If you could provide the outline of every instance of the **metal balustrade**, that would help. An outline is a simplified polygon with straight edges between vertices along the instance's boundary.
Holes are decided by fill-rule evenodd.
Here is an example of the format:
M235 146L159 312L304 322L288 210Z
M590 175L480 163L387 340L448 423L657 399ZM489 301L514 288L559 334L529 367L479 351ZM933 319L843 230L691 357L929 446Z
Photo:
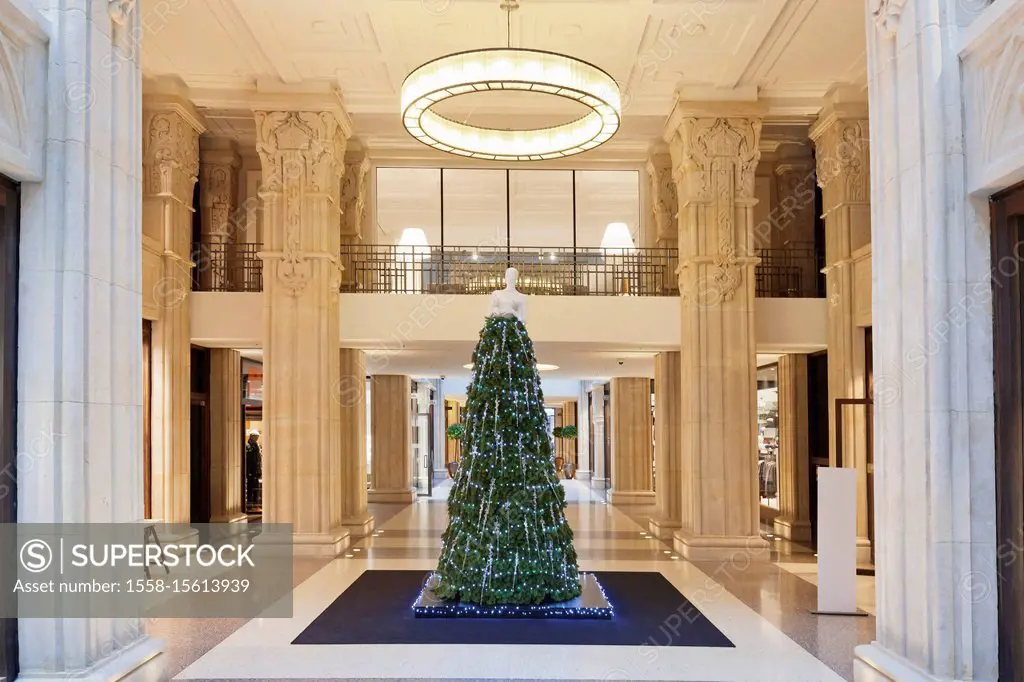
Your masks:
M510 264L519 271L518 290L533 295L594 296L678 296L678 250L665 248L643 248L621 253L597 248L548 247L475 247L453 246L342 245L340 255L342 270L340 291L348 293L423 294L427 293L486 294L504 286L504 271ZM203 246L195 255L194 289L198 291L253 292L262 291L262 265L257 244ZM822 297L819 284L820 266L813 248L760 249L761 262L755 269L757 297Z

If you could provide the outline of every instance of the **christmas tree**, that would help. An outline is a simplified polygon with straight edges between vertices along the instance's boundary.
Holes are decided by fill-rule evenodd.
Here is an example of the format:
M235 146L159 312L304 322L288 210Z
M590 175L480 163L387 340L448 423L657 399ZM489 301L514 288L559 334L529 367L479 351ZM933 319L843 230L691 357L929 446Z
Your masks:
M532 343L522 322L514 316L488 316L473 355L473 374L463 418L465 433L462 440L463 457L448 500L449 520L438 565L435 595L443 599L475 604L535 604L570 600L580 594L580 582L572 532L565 519L565 494L555 474L541 387Z

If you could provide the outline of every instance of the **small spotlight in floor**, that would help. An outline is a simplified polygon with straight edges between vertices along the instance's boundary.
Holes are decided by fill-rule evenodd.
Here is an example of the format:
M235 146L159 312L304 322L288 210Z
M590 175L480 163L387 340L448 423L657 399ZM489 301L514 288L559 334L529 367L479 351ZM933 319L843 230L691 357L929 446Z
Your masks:
M678 560L679 558L678 556L674 555L670 557L673 560Z
M666 554L671 554L671 551L669 550L663 550L663 553Z
M346 553L345 556L347 558L352 558L354 555L351 553Z
M361 551L361 549L359 548L355 548L354 547L353 552L357 552L357 553Z

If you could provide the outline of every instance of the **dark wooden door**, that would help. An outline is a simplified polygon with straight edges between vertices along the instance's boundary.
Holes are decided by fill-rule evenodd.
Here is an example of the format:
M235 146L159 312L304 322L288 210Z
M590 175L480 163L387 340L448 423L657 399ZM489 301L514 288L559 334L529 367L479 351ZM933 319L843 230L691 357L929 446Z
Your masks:
M211 516L212 493L211 478L210 398L210 349L193 347L191 353L190 466L190 519L192 523L209 523Z
M148 320L142 320L142 347L143 415L143 454L144 514L147 519L152 518L152 376L152 322Z
M16 431L17 403L17 318L18 296L18 254L20 230L19 204L20 198L17 185L0 175L0 523L13 523L17 522ZM0 677L12 681L17 677L18 663L17 619L0 619ZM0 567L0 589L4 595L12 595L14 575L10 565ZM8 553L13 548L0 548L0 556Z
M1000 681L1007 682L1024 679L1024 580L1024 540L1021 536L1024 525L1024 436L1022 414L1024 403L1024 378L1022 374L1022 306L1024 302L1024 277L1020 271L1024 266L1024 185L1013 191L994 198L991 205L994 338L996 457L996 485L998 560L999 635Z

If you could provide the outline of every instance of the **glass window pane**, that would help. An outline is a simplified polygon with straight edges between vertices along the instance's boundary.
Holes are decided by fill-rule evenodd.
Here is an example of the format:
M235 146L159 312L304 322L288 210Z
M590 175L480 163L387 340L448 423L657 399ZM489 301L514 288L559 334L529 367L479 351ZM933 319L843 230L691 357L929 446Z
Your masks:
M506 172L501 170L458 169L444 169L442 178L444 193L444 245L486 250L499 247L504 248L507 244Z
M512 247L535 247L541 249L573 246L573 182L572 171L552 170L511 170L509 179L510 201L510 243Z
M377 223L374 242L384 245L397 245L406 232L406 243L422 243L416 229L422 230L427 244L432 246L441 244L441 170L434 168L377 168L376 205Z
M576 171L576 204L577 208L576 223L577 227L576 242L579 249L601 247L608 225L612 223L625 223L635 247L643 246L640 231L640 203L639 172L627 170L623 171Z

